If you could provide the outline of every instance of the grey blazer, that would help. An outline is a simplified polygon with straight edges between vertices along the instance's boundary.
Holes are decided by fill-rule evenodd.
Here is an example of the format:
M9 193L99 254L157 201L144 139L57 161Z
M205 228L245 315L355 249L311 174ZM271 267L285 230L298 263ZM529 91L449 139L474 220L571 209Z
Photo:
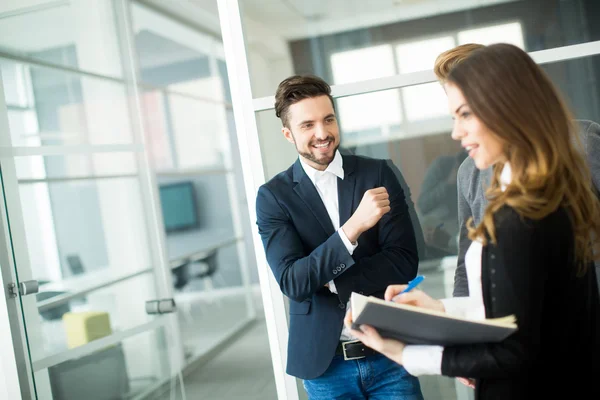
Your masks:
M485 191L491 180L492 174L492 167L481 171L476 168L472 159L468 158L460 165L457 177L458 193L458 219L460 227L459 236L459 251L457 265L455 272L453 297L469 296L468 284L464 260L466 252L471 242L467 235L466 221L472 216L474 225L479 224L483 216L487 203L485 196ZM600 194L600 125L592 121L584 120L577 120L580 130L581 139L591 172L593 183L596 189ZM596 262L598 285L600 289L600 262Z

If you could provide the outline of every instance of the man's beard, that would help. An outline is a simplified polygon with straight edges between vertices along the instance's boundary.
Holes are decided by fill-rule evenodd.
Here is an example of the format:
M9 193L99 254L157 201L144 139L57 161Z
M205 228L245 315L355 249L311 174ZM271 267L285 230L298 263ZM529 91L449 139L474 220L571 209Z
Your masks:
M316 155L311 152L303 152L299 150L296 144L296 147L298 152L302 157L315 163L324 166L328 166L332 162L339 147L339 142L333 150L331 157L322 158L318 158ZM328 140L332 143L335 141L332 137ZM319 143L323 143L323 141Z

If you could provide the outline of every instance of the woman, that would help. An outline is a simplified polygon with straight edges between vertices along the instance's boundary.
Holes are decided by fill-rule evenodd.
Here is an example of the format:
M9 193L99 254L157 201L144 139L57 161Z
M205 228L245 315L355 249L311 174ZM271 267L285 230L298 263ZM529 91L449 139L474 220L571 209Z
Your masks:
M375 329L365 326L351 332L362 342L402 365L412 375L433 374L475 378L476 397L480 399L531 399L547 392L554 398L563 392L570 398L600 399L600 385L592 379L600 377L600 303L592 261L598 254L600 231L600 206L591 189L589 171L579 149L569 113L556 90L543 72L523 50L509 44L496 44L479 49L452 70L444 86L454 122L453 139L459 140L479 170L494 166L494 175L486 196L489 202L481 223L476 228L469 222L469 238L473 241L465 257L470 297L436 300L417 289L397 297L394 301L439 310L449 314L481 319L516 315L519 330L502 342L444 347L407 345L398 341L381 338ZM404 289L405 285L388 286L385 297L389 300ZM349 327L352 316L349 310L345 322Z

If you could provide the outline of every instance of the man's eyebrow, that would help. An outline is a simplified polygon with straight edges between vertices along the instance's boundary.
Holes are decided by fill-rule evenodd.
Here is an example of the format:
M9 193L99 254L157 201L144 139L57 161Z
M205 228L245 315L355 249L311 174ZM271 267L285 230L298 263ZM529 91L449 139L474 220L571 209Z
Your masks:
M296 125L301 126L308 123L314 123L314 120L305 120L300 122Z
M301 126L308 123L313 123L316 121L312 120L305 120L300 122L296 125ZM333 113L331 113L327 115L322 119L326 119L334 117L335 119L335 114Z

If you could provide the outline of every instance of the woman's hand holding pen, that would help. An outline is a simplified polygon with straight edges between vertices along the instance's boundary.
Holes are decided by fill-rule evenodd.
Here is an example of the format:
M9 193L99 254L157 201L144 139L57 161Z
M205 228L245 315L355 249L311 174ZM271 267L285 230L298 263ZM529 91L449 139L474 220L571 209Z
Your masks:
M384 297L386 301L393 301L402 304L406 304L438 311L445 312L445 308L442 302L431 297L421 290L415 289L405 293L400 294L408 285L391 285L387 287Z

